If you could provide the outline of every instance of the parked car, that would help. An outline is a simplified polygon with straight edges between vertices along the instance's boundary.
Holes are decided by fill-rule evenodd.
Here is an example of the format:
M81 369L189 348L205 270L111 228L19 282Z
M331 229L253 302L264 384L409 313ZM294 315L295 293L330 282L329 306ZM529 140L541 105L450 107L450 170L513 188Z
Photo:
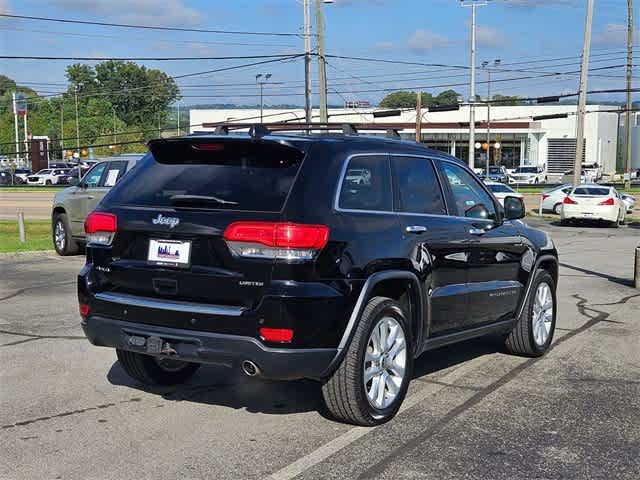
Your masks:
M622 200L626 207L627 214L628 213L632 213L633 209L635 208L636 198L628 194L623 193L619 191Z
M508 177L506 169L504 166L490 166L487 174L486 168L480 176L481 179L496 182L504 183L508 183Z
M59 168L66 169L70 169L76 166L77 165L73 163L63 162L55 162L53 163L49 163L49 164L48 168L57 169L61 169Z
M0 185L18 185L23 183L22 179L14 174L12 174L10 170L0 170Z
M546 171L540 167L534 166L522 166L517 168L511 173L509 175L509 184L531 184L546 183Z
M542 192L541 197L542 210L548 212L550 211L558 215L560 215L564 198L570 193L574 186L571 183L558 186L544 192Z
M72 185L75 181L80 179L86 172L81 169L79 171L78 167L74 167L64 174L59 176L57 183L64 185Z
M61 169L45 169L41 170L35 174L27 176L27 185L53 185L58 183L59 176L63 175L69 172L70 169L63 168L65 169L59 168Z
M87 216L98 204L109 190L128 172L135 166L140 157L134 156L112 157L112 159L95 164L84 176L79 182L75 176L69 179L73 186L56 193L53 204L52 215L52 238L55 250L60 255L71 255L76 254L85 241L84 223Z
M582 164L580 182L581 184L594 183L602 178L602 169L596 164ZM565 171L562 176L561 183L573 183L574 169L570 169Z
M479 178L460 160L416 143L364 136L270 134L263 128L252 130L252 137L213 135L151 140L149 154L108 193L86 220L87 262L78 277L78 298L83 330L93 345L115 348L122 368L130 377L147 384L177 384L189 379L203 362L234 367L251 376L284 380L307 378L318 380L329 412L338 420L360 425L376 425L391 419L399 409L411 380L413 360L424 351L484 334L503 334L508 352L539 357L550 347L556 320L557 251L548 235L517 220L525 215L522 200L507 196L503 210Z
M572 220L595 220L609 222L612 226L616 227L624 222L626 212L627 208L615 188L596 184L584 184L574 188L570 192L564 199L561 211L561 222L565 224Z
M14 175L16 179L20 179L20 184L25 184L27 181L27 176L31 175L31 170L26 168L17 168L14 173Z
M496 198L500 204L504 206L504 199L508 196L514 197L522 199L524 204L524 196L519 193L514 191L512 188L505 184L497 182L489 182L485 181L486 185Z

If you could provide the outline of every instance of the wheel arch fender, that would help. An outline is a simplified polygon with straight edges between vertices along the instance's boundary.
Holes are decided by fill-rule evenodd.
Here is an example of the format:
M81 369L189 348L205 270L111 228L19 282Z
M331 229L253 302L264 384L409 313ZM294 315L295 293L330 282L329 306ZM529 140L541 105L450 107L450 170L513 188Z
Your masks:
M348 322L337 348L337 353L326 370L325 375L333 371L341 362L353 338L357 325L369 299L374 296L378 288L391 281L398 281L405 282L409 287L409 294L412 310L406 313L410 316L409 321L412 329L411 333L413 340L412 348L415 356L421 351L421 342L426 320L425 309L426 305L425 294L418 278L413 272L404 270L383 270L375 273L368 277L358 296L356 303L349 318Z
M550 254L540 254L536 259L530 271L524 292L521 298L516 312L515 319L516 321L522 316L526 300L530 294L531 289L535 278L536 271L539 269L547 270L552 275L557 288L558 277L559 273L558 271L559 265L557 256Z

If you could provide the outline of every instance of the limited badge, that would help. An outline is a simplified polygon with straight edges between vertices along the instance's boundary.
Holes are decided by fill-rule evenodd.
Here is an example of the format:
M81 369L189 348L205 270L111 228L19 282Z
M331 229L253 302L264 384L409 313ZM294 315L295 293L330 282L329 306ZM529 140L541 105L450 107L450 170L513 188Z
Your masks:
M153 354L158 354L161 352L163 344L164 343L162 339L158 337L152 336L148 338L147 339L146 344L147 348L146 349L148 353Z

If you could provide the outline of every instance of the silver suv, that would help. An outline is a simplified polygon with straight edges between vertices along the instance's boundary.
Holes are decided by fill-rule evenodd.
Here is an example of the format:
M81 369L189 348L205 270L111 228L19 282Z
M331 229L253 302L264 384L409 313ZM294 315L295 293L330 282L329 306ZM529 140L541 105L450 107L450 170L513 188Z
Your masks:
M76 180L72 186L57 193L54 198L52 214L52 238L55 250L60 255L64 256L78 253L80 245L85 242L84 222L88 214L95 208L105 195L127 172L131 170L143 154L130 154L111 158L96 164L84 175L80 181Z

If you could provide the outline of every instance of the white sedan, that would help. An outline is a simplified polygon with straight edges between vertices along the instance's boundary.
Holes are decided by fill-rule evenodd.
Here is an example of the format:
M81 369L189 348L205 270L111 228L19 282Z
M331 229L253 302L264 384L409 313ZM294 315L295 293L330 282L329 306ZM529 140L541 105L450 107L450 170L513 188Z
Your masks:
M626 211L626 206L615 188L596 184L584 184L576 187L564 198L561 213L561 223L565 224L571 220L596 220L609 222L614 226L624 223Z
M504 200L506 196L511 196L523 199L523 195L515 191L508 186L502 183L496 182L488 182L488 181L484 184L489 188L500 204L504 206Z
M551 211L559 216L561 212L564 198L570 193L573 188L572 184L564 184L549 190L542 192L541 197L541 205L543 211Z
M69 169L43 169L34 174L27 176L27 185L52 185L58 183L58 177L67 173L71 170Z

